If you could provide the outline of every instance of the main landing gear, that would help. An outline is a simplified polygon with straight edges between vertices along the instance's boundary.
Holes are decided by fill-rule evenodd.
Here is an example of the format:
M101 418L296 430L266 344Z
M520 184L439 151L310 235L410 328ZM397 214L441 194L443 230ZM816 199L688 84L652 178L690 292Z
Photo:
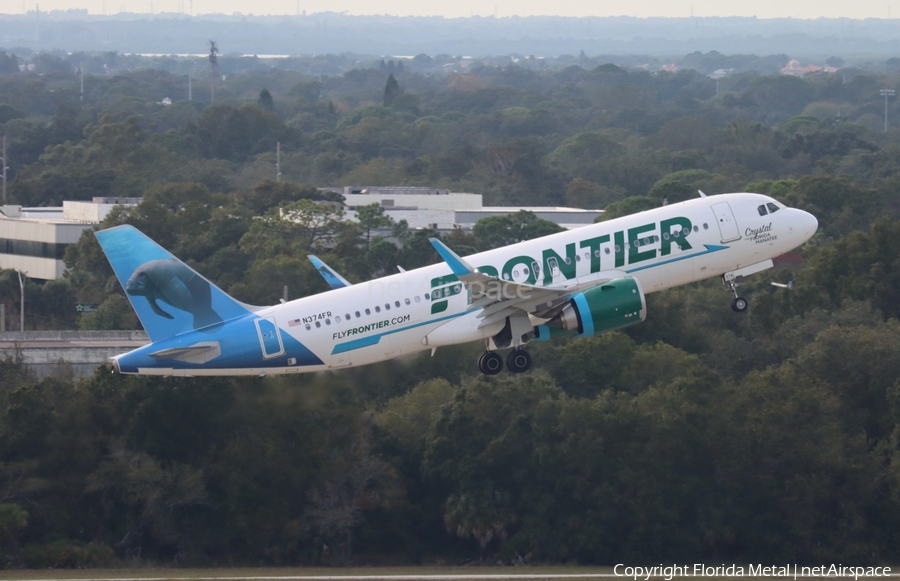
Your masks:
M747 299L738 295L737 288L738 284L733 279L729 280L726 277L725 283L734 297L731 304L732 309L736 312L742 313L746 311L748 308L749 303Z
M520 348L516 348L509 353L506 359L506 366L511 373L522 373L527 371L531 368L532 362L532 358L528 352ZM503 368L503 357L495 351L487 351L478 358L478 368L480 372L486 375L495 375L501 372Z
M480 372L486 375L497 375L503 368L503 359L501 355L494 351L487 351L478 358L478 367Z

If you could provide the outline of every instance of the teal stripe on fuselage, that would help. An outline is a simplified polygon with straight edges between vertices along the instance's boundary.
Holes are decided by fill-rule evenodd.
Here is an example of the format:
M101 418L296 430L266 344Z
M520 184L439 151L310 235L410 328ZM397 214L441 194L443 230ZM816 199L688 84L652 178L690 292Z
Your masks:
M728 249L728 246L705 244L706 251L699 252L678 257L655 263L642 266L624 271L630 274L635 272L684 260L708 254L719 251Z
M335 345L331 354L338 354L378 344L383 336L393 334L434 323L458 317L473 312L467 310L457 313L437 318L395 329L390 330L363 338L356 339Z

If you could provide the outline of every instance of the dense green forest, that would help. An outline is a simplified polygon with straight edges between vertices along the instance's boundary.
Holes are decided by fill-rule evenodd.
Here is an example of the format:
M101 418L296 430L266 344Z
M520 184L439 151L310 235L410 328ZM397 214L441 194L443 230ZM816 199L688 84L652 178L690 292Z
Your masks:
M213 104L207 76L193 78L194 101L186 101L188 77L169 64L102 76L77 74L70 60L50 54L34 56L35 72L0 72L0 129L8 138L11 202L39 206L98 196L143 196L142 205L113 213L105 225L131 222L241 301L275 303L287 284L292 299L325 289L305 256L313 250L353 281L437 261L424 232L370 211L362 225L344 221L315 185L423 185L484 194L486 204L606 207L615 216L706 192L756 191L812 212L820 221L820 232L801 250L805 266L756 274L742 287L751 311L735 315L720 280L650 295L647 322L620 332L532 347L536 370L521 376L476 374L477 344L343 372L273 378L170 379L112 376L107 368L76 382L61 364L57 376L36 380L12 352L0 364L0 566L45 566L416 563L814 562L895 563L900 542L900 141L894 101L886 104L878 90L896 85L900 72L890 64L801 78L747 71L716 80L695 69L655 72L581 60L495 66L484 62L450 74L416 72L414 63L372 61L334 76L260 67L252 58L218 79ZM138 324L90 231L66 252L67 278L26 289L34 328L133 328ZM553 226L521 213L444 237L460 253L548 233ZM15 315L19 280L9 271L0 273L0 298ZM79 318L65 306L77 301L102 303L97 311ZM399 245L367 234L390 225ZM275 181L275 143L281 143L281 181ZM721 63L723 55L688 55Z

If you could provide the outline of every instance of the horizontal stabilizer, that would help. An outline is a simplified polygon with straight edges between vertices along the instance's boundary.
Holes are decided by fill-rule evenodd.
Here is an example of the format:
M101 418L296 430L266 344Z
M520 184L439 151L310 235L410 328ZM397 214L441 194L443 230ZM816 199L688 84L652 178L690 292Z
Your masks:
M157 361L168 360L174 360L187 362L197 364L204 364L221 355L221 347L218 341L203 342L187 347L171 348L161 350L148 355Z

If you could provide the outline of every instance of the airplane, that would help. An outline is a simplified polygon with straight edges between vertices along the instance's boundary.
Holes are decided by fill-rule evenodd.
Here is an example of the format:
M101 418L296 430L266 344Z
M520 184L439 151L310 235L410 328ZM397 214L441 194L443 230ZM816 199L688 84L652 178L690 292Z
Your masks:
M528 372L533 362L524 345L561 336L587 336L632 325L646 320L646 294L719 276L733 296L732 308L739 313L748 309L748 301L737 293L738 279L773 267L773 259L805 243L819 226L815 216L760 194L738 193L701 197L463 257L437 239L430 240L443 262L352 285L318 259L311 259L332 290L268 307L247 305L234 299L129 224L96 232L96 236L152 343L111 358L114 373L177 376L284 374L333 370L369 364L450 345L479 341L486 346L478 361L479 372L492 376L505 368L514 373ZM499 351L511 349L505 359Z

